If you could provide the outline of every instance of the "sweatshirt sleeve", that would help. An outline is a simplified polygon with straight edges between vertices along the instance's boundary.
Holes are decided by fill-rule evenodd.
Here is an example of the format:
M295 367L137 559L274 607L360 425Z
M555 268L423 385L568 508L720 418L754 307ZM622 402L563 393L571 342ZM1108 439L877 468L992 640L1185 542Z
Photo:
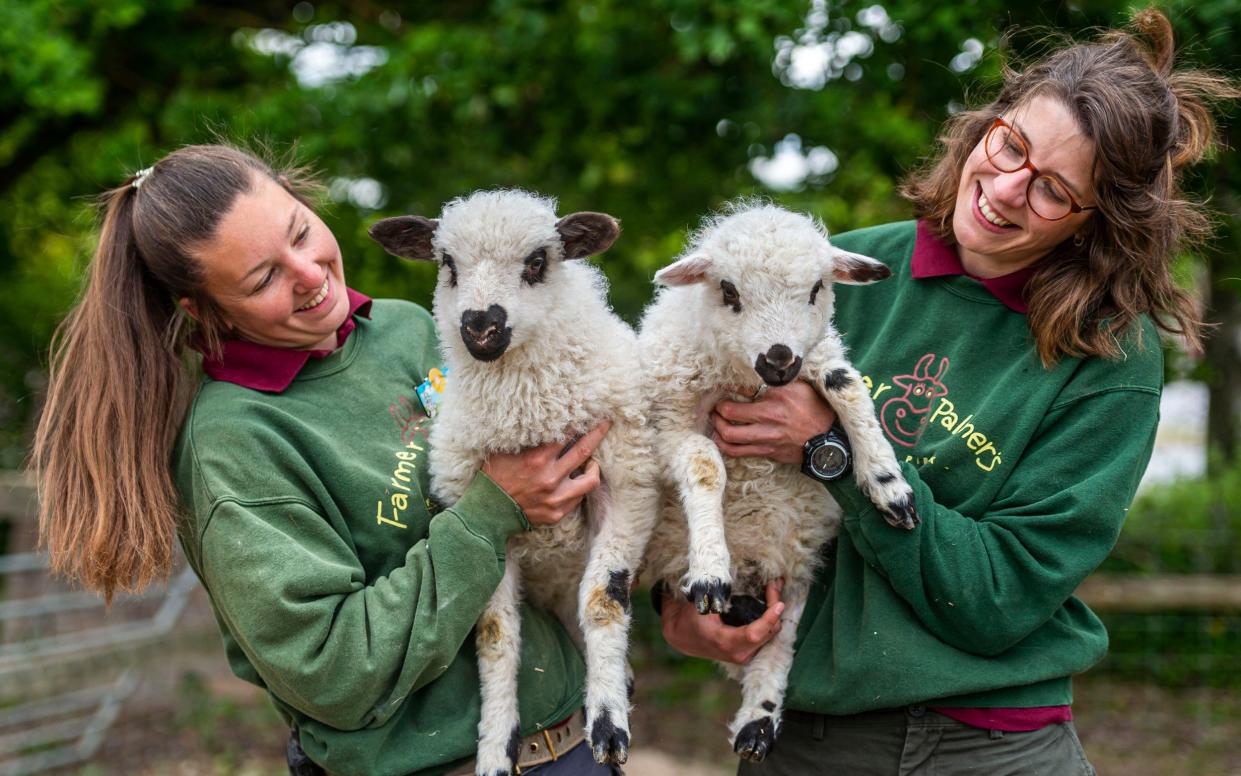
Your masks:
M934 635L963 651L992 656L1011 648L1050 618L1112 550L1152 450L1159 411L1158 392L1127 389L1111 389L1052 407L1021 460L985 514L965 515L936 503L934 494L909 462L901 467L913 490L922 523L910 532L891 527L851 480L828 486L844 512L844 528L864 560L880 572Z
M337 729L350 730L381 725L399 708L402 699L440 676L457 654L502 577L507 538L527 526L519 507L485 475L479 472L458 502L430 519L428 536L410 547L403 565L368 584L356 550L319 515L310 502L286 499L265 503L224 499L215 505L202 535L203 580L220 615L270 691L292 707Z

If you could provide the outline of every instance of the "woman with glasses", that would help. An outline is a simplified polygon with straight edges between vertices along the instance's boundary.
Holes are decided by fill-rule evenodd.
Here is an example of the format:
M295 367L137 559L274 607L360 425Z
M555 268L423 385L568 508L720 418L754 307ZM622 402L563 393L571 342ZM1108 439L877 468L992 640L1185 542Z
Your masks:
M1093 774L1072 725L1071 676L1092 667L1107 651L1107 631L1073 592L1112 549L1153 446L1162 381L1161 330L1197 350L1202 325L1193 299L1175 284L1169 267L1179 248L1206 235L1207 219L1179 188L1180 175L1214 145L1209 100L1241 96L1231 83L1202 71L1173 70L1172 29L1163 14L1149 9L1136 14L1132 29L1061 49L1020 72L1010 71L996 100L948 120L937 155L903 188L918 220L860 230L832 239L838 246L888 262L895 277L872 286L838 287L836 318L914 493L920 524L909 532L890 527L848 473L812 465L835 415L805 383L770 390L754 404L721 402L713 415L717 441L724 454L804 462L804 472L823 481L844 512L843 528L805 608L784 708L771 707L775 741L763 762L741 764L741 774ZM684 653L745 661L771 633L764 619L736 629L669 598L662 609L665 638Z

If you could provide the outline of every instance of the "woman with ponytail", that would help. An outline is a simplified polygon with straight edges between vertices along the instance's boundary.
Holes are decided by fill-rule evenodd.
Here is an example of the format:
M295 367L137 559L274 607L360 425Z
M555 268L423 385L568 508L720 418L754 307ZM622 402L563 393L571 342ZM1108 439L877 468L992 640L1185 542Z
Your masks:
M894 278L874 285L838 288L835 317L914 493L920 524L910 531L892 529L848 476L818 475L843 510L842 530L802 616L784 711L773 707L768 736L741 774L1093 774L1072 726L1071 676L1092 666L1106 654L1107 631L1073 592L1111 551L1153 447L1162 381L1161 330L1198 351L1202 325L1196 301L1175 283L1170 266L1179 251L1208 235L1203 207L1180 190L1182 173L1215 145L1210 103L1241 96L1235 84L1205 71L1176 69L1171 26L1162 13L1149 8L1134 15L1131 31L1110 31L1091 42L1065 46L1021 70L1008 70L995 100L949 119L935 156L903 188L917 219L834 236L834 245L888 262ZM714 415L717 443L726 455L764 457L808 464L836 416L809 386L798 384L770 390L755 403L720 402ZM742 661L756 649L744 632L667 597L661 606L666 640L685 653Z
M586 461L607 430L603 424L564 450L560 444L490 458L457 504L439 506L428 499L427 416L418 391L441 364L431 316L419 306L399 300L372 300L346 287L338 243L310 205L314 187L301 170L278 171L249 153L216 144L178 149L104 195L102 231L80 301L61 326L53 349L49 388L32 455L40 487L40 532L54 568L108 598L168 576L177 539L211 599L233 672L266 689L291 727L290 766L299 774L439 774L451 770L471 773L479 714L477 663L469 633L501 579L507 538L531 525L555 524L598 484L598 468ZM583 662L573 642L554 617L523 607L520 689L523 730L513 732L526 773L607 773L580 744ZM543 742L555 738L560 758L545 765Z

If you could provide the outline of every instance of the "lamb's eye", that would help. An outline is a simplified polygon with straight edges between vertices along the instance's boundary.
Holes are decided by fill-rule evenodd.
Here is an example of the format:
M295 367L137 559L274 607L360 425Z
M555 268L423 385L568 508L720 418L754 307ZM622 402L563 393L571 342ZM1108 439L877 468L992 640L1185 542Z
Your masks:
M810 294L809 300L809 304L811 305L815 304L816 299L819 292L823 288L823 284L822 280L818 280L813 287Z
M722 292L722 298L724 305L732 308L734 312L739 313L741 309L740 297L735 285L726 280L721 280L720 285Z
M449 269L450 275L450 284L452 287L456 287L458 282L457 271L453 257L445 252L442 256L442 264Z
M522 274L523 281L531 285L533 285L544 280L547 263L546 256L546 249L540 248L530 254L524 261L524 266Z

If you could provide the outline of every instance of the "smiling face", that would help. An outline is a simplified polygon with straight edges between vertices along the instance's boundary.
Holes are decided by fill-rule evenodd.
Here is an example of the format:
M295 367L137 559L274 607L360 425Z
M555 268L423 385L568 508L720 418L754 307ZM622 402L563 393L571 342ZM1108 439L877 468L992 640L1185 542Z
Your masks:
M998 171L987 158L984 146L985 138L980 140L964 163L960 178L953 217L953 230L962 264L969 273L983 278L1007 274L1032 264L1083 228L1092 215L1090 211L1073 214L1054 222L1035 215L1026 201L1026 191L1033 174L1028 168L1008 173ZM1065 105L1051 96L1036 96L1004 113L1003 119L1012 126L1029 150L1029 161L1041 174L1056 177L1082 206L1094 205L1093 174L1095 155L1093 142L1083 133Z
M335 349L337 329L346 321L349 307L339 247L332 233L317 215L269 177L257 175L251 190L238 195L218 225L211 239L190 251L204 268L206 293L216 302L231 335L260 344L292 349ZM191 301L181 300L192 316L195 311Z

